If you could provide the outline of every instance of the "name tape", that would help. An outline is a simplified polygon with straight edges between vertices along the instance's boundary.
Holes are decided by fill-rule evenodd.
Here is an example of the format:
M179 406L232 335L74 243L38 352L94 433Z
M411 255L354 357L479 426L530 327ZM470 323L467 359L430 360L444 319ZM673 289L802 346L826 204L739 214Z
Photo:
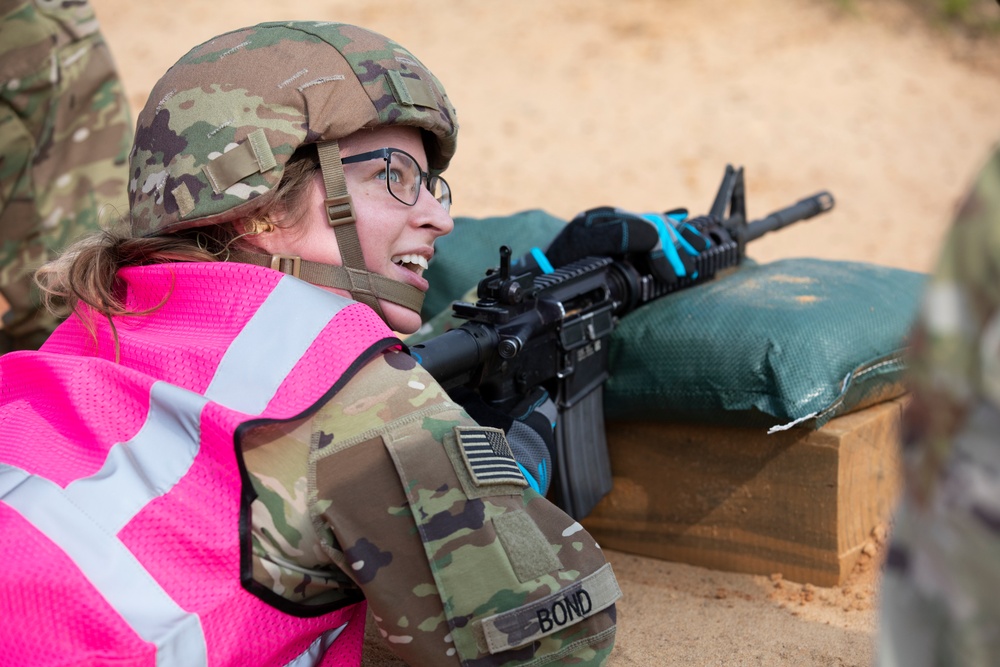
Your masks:
M481 622L488 649L493 654L523 646L581 621L602 611L621 598L622 594L610 564L605 564L601 569L561 591L521 607L485 618Z

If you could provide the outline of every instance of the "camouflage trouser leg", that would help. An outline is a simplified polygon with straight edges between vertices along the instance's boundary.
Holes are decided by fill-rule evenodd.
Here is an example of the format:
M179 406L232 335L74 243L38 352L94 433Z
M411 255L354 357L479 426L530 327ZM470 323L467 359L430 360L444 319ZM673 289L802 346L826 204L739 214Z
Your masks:
M965 429L955 438L953 456L936 497L924 508L917 508L911 500L904 500L897 514L882 587L878 654L880 667L912 667L946 665L974 667L1000 664L1000 413L994 407L980 406L970 417Z

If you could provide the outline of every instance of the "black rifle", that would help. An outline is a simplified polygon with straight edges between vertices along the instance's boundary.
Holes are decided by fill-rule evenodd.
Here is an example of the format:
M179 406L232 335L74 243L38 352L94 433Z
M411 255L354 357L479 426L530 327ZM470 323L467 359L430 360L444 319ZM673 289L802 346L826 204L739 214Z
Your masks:
M612 481L603 416L603 384L609 376L608 361L609 338L619 319L642 305L670 293L711 280L721 270L738 265L745 257L745 244L765 234L832 209L835 200L828 192L821 192L755 221L746 222L743 171L729 165L708 216L688 221L712 244L694 259L695 271L668 284L637 268L642 262L606 257L586 257L544 275L529 273L511 276L511 250L505 245L500 250L500 268L490 269L479 284L477 303L454 302L454 315L468 321L461 326L409 348L412 355L448 390L462 386L476 390L487 403L500 407L513 405L537 386L545 386L557 405L553 484L554 501L573 518L582 519L611 488Z

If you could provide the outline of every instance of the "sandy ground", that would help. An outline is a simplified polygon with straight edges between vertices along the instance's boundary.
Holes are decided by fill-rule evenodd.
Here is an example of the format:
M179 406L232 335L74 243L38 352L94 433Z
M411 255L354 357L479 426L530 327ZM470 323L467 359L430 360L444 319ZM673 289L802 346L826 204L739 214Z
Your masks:
M377 0L174 0L170 2L91 0L120 66L132 106L139 109L157 77L191 46L221 32L266 20L313 19L355 22L390 35L411 49L444 81L462 120L460 151L449 174L459 215L484 216L537 207L565 217L594 205L613 204L640 211L686 206L696 214L707 210L727 162L746 167L749 215L754 218L824 188L836 195L837 207L831 214L759 241L749 253L761 262L794 255L855 260L928 271L960 195L1000 134L1000 58L994 48L928 26L895 0L505 0ZM612 665L868 665L872 662L879 547L884 531L877 533L857 573L845 587L820 588L781 579L724 573L612 552L610 556L626 594L619 608L620 634Z

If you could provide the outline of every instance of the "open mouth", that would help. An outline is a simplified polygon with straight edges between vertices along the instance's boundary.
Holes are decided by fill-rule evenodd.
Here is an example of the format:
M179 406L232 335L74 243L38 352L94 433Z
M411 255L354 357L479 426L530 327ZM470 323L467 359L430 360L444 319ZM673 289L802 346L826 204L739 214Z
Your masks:
M428 267L427 260L422 256L414 254L404 254L390 258L393 263L420 276Z

